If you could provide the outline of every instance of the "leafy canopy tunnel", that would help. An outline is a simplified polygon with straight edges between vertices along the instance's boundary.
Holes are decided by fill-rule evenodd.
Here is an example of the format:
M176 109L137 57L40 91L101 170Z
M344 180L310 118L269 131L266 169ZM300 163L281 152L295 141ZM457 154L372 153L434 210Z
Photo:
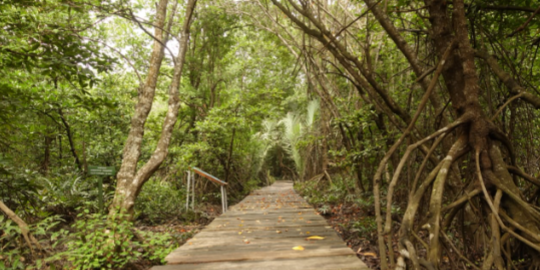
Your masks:
M5 1L1 3L0 64L0 193L3 211L22 228L28 247L40 245L27 234L25 219L69 212L97 196L87 172L88 165L116 166L119 174L104 181L105 195L111 217L119 212L131 219L137 219L137 198L157 182L185 189L176 182L190 166L203 167L230 184L232 194L238 197L275 176L302 182L332 183L335 178L353 179L349 192L361 197L373 197L381 269L451 269L463 265L477 269L540 268L539 151L537 110L540 106L538 48L540 44L538 1L451 1L427 0L423 1L275 0L233 1L211 0L107 1L80 0L74 1ZM209 195L212 187L201 183L197 191Z

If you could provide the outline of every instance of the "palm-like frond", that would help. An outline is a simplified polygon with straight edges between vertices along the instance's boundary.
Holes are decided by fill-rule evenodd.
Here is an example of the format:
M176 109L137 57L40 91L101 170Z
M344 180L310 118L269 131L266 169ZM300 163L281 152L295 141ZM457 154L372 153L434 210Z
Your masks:
M316 98L308 103L307 109L306 120L306 126L308 130L310 130L315 120L316 115L320 108L320 105L318 100Z

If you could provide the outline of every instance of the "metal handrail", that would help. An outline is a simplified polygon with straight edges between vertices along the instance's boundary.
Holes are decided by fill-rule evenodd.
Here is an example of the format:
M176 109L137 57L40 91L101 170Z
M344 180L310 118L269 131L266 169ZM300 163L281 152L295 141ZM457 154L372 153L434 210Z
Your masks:
M189 207L190 197L190 186L191 184L192 194L191 193L192 201L192 209L194 209L195 201L195 174L192 174L191 170L192 171L205 178L215 183L220 185L221 192L222 206L222 212L225 213L228 208L227 193L225 187L227 183L208 173L196 167L190 167L190 170L187 171L188 177L187 187L186 204L186 211Z
M227 183L208 173L196 167L191 167L192 170L198 174L202 176L215 183L219 184L223 186L224 185L228 185Z

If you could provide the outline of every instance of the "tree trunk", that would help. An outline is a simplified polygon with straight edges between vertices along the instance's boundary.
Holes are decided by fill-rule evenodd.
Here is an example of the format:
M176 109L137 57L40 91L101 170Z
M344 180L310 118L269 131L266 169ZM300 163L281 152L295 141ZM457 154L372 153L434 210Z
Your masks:
M71 152L74 158L76 164L80 172L81 170L82 172L82 166L80 160L76 151L75 146L73 135L71 128L61 108L58 108L58 114L59 114L67 134Z
M45 138L45 147L43 160L41 164L41 173L45 176L47 176L49 171L50 161L50 150L51 144L53 140L53 137L46 135Z
M127 214L132 217L135 201L143 185L159 167L167 155L173 129L177 120L180 103L179 90L185 56L187 49L189 37L189 30L193 13L196 5L196 0L189 0L186 9L186 14L182 30L179 51L175 62L173 79L169 88L169 96L168 109L157 146L150 158L138 171L137 164L139 160L145 123L152 106L158 76L164 53L163 43L165 39L163 28L165 21L167 6L167 0L160 0L156 17L155 39L148 75L141 92L131 124L131 129L124 148L124 154L121 167L118 176L118 182L114 198L110 210L111 215L119 211Z

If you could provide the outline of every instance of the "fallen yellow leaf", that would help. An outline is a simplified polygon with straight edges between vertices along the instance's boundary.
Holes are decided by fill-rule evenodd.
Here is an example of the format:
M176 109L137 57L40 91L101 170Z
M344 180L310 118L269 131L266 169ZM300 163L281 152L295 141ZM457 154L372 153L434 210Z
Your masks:
M296 246L291 249L295 250L300 251L304 250L304 247L302 246Z
M276 233L280 234L281 232L282 231L276 230Z
M367 252L363 253L359 253L364 256L369 256L377 258L377 255L373 252Z
M326 238L319 236L309 236L311 237L307 237L306 240L322 240Z

